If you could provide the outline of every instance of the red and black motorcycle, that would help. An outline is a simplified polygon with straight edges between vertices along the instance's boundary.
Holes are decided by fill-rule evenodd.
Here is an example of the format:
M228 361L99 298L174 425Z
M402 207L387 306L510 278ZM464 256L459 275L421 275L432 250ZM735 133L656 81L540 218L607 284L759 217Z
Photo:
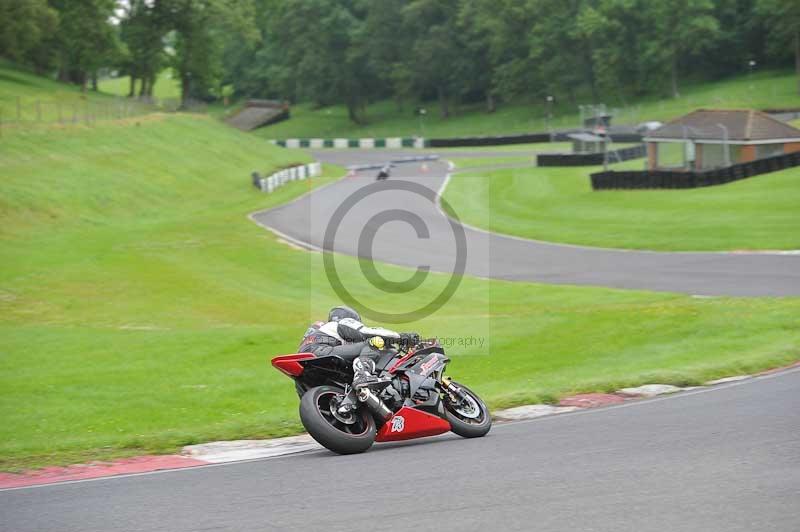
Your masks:
M487 407L474 392L442 375L449 360L437 340L425 340L410 348L399 347L384 350L376 362L376 369L380 380L379 384L357 390L351 387L353 376L352 362L335 355L317 357L309 352L280 356L271 359L273 366L294 380L300 399L300 418L308 433L320 444L332 451L341 454L359 453L368 450L374 442L397 441L436 435L451 431L465 438L482 437L491 429L491 418Z

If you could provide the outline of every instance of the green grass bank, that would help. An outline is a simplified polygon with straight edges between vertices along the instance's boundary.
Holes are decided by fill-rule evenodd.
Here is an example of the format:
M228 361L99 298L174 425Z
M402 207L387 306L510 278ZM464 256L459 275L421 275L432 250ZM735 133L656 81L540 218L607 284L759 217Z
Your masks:
M800 168L766 174L721 186L684 190L592 191L588 174L599 171L601 167L539 167L522 169L478 170L454 175L444 195L452 208L464 222L497 232L541 240L603 247L673 251L773 250L800 249ZM640 160L613 166L617 168L642 168ZM467 166L470 160L465 158L460 164Z

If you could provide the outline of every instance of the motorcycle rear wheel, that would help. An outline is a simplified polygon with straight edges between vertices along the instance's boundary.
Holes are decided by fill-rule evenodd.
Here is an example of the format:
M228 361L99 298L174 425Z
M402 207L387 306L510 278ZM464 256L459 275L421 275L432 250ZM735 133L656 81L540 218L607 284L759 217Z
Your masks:
M490 412L480 397L465 386L453 381L451 385L458 387L470 400L470 405L467 406L454 404L446 397L444 401L446 420L451 424L451 431L460 436L467 438L472 438L481 437L485 435L490 431L492 422ZM470 406L479 410L475 413L465 410ZM476 418L469 416L477 414Z
M302 423L310 435L319 443L328 449L339 454L354 454L363 452L369 449L374 442L376 435L376 426L373 416L363 408L350 413L353 423L344 423L331 412L330 402L343 396L342 390L333 386L320 386L308 390L301 398L299 412Z

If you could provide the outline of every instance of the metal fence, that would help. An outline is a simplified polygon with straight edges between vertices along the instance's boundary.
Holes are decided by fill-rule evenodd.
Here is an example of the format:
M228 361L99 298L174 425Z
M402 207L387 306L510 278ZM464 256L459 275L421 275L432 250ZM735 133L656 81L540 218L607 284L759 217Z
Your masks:
M592 153L537 154L537 166L594 166L603 164L606 161L613 163L642 158L646 156L646 149L644 144L615 150L609 150L606 155L602 152Z
M159 111L172 112L183 110L194 112L204 112L207 106L204 102L191 102L182 108L180 99L170 99L110 97L104 100L99 97L95 99L80 98L58 101L18 97L9 102L0 105L0 135L4 127L21 127L52 124L71 125L92 125L101 121L115 120L139 116Z

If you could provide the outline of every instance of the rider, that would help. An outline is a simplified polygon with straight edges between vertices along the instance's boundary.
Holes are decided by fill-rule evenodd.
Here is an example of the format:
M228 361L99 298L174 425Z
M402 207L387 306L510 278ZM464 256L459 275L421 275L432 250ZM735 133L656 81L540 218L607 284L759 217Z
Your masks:
M359 389L380 382L375 373L375 361L383 350L386 342L409 346L416 345L419 341L419 335L415 333L398 333L387 329L368 327L362 323L358 312L346 306L336 306L330 310L327 322L318 321L308 328L298 351L312 353L318 356L337 355L346 360L353 360L354 379L352 384L354 388Z

